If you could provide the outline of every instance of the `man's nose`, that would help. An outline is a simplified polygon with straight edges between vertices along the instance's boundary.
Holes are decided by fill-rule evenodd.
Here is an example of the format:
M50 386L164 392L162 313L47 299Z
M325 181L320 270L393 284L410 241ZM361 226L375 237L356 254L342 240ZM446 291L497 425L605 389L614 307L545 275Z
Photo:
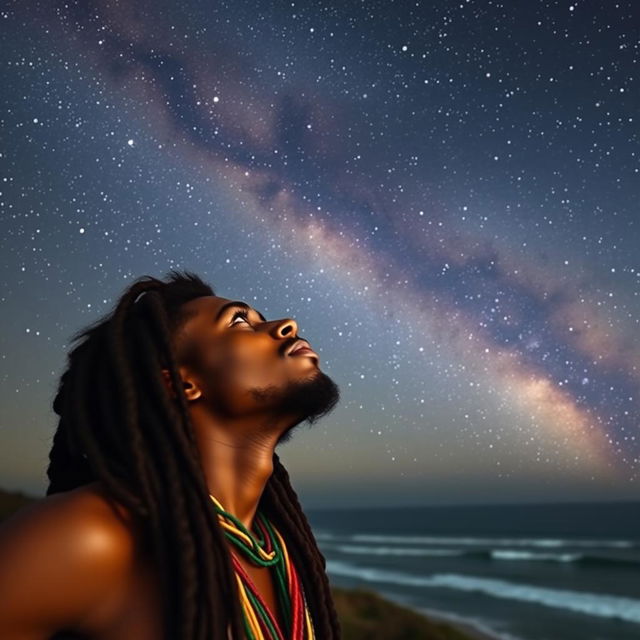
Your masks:
M298 327L296 321L290 318L279 320L276 325L275 330L277 337L290 337L298 334Z

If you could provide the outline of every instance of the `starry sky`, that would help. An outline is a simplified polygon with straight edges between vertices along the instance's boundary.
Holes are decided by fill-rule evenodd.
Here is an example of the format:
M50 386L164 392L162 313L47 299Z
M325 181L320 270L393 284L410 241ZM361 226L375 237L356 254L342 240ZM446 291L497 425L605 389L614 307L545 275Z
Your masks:
M0 486L44 495L47 458L57 420L51 405L73 333L110 310L125 287L142 274L164 277L170 268L194 270L223 297L245 300L270 319L292 317L320 357L320 366L341 388L341 401L332 413L313 426L302 425L278 451L305 507L623 500L637 498L640 485L640 227L640 176L638 71L640 7L634 2L521 1L341 2L68 1L64 2L6 2L0 14L2 54L0 425Z

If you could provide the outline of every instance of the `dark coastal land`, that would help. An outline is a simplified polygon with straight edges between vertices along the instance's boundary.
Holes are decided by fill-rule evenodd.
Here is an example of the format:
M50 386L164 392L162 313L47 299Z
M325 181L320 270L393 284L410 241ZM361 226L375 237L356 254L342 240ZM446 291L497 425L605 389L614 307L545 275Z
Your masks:
M431 616L427 617L383 598L373 591L366 589L344 589L332 586L332 591L343 633L343 640L494 640L494 638L466 625L455 623Z

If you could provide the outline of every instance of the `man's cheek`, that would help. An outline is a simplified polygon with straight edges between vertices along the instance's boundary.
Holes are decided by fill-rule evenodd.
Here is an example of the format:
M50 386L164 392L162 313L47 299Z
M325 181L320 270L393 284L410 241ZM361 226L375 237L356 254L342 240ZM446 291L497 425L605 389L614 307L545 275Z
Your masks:
M239 340L225 344L218 344L210 347L205 362L205 375L212 383L227 390L242 388L246 389L257 386L262 386L282 376L283 361L274 354L270 357L253 343L246 341Z
M255 343L240 343L235 345L233 356L234 364L234 369L239 369L249 376L257 376L274 375L276 366L278 365L277 359L275 355L270 357L263 349L257 348Z

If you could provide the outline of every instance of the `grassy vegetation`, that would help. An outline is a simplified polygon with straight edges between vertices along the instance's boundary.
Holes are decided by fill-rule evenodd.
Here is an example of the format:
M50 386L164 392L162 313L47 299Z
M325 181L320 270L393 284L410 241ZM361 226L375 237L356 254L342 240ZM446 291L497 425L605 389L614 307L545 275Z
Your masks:
M364 589L347 589L332 587L332 591L343 633L343 640L469 640L469 636L447 623L431 620L411 610L386 600L374 592Z
M347 589L332 587L332 591L343 633L343 640L470 640L468 636L446 623L433 621L406 608L393 603L366 589ZM7 492L0 489L0 521L36 499L18 492Z
M6 518L20 508L34 501L36 498L24 494L20 492L8 492L0 489L0 521Z

